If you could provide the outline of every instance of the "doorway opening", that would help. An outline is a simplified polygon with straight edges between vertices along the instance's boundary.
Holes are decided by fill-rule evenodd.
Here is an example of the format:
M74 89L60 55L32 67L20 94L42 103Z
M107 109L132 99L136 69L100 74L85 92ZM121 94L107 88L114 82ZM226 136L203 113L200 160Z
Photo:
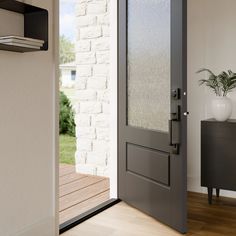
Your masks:
M73 0L72 1L60 0L60 170L59 191L60 189L59 212L60 228L63 229L69 225L82 220L96 211L113 202L117 197L117 166L116 161L117 157L116 150L117 130L116 107L116 73L111 74L110 71L114 63L110 57L112 51L110 30L111 32L110 12L111 6L107 0L104 0L96 2Z
M218 199L214 197L213 204L215 204L213 207L209 206L207 200L207 195L198 195L201 193L206 193L206 189L202 188L200 182L200 121L211 117L208 101L210 96L207 90L197 86L199 77L195 72L204 66L213 69L217 73L229 69L236 71L234 61L235 49L233 43L236 34L232 28L232 22L234 22L234 14L221 14L223 9L227 6L227 12L231 12L234 7L235 2L231 0L227 0L226 6L225 1L219 0L209 0L199 1L189 0L188 3L188 96L188 110L190 114L188 118L188 191L197 193L190 193L188 202L189 208L188 226L191 233L201 232L212 227L220 231L226 222L220 220L228 218L231 223L229 216L233 217L234 213L228 211L222 218L218 217L226 208L235 211L235 207L234 200L222 198ZM88 56L86 46L83 46L81 55L86 55L88 60L94 61L92 52ZM234 193L222 191L220 195L224 196L235 197ZM220 214L217 216L207 218L207 214ZM98 35L105 30L101 27L96 33ZM81 26L83 36L87 26ZM212 3L217 13L211 11ZM235 100L235 94L231 93L232 99ZM196 214L196 207L199 207L200 211ZM81 10L81 18L85 13ZM219 36L218 32L223 32ZM203 222L198 220L203 218ZM232 231L232 226L228 227ZM79 57L78 60L84 60ZM92 33L87 31L91 36ZM98 57L102 55L98 53ZM99 77L103 77L100 73ZM235 111L232 116L235 116ZM229 235L233 232L228 232ZM92 37L91 42L94 41Z

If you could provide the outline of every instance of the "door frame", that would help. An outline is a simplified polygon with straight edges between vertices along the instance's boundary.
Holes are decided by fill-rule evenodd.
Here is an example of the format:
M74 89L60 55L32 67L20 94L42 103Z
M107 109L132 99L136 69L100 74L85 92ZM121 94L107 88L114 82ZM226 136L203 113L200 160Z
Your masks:
M110 153L111 157L110 168L110 200L89 211L80 217L72 219L70 223L63 225L60 229L59 220L59 134L59 85L59 37L58 39L59 32L60 0L53 0L53 9L54 9L52 18L54 22L53 36L52 34L54 45L53 44L54 67L55 79L53 83L54 94L53 95L53 100L54 131L53 149L54 165L53 175L54 187L53 191L54 197L54 211L55 215L54 226L56 236L72 228L93 216L121 201L118 198L118 4L119 0L111 1L110 6L110 89L110 124L112 128L110 130Z
M118 94L119 84L118 77L119 79L118 62L119 55L118 46L119 41L118 26L119 21L118 17L118 13L119 9L118 8L119 0L112 0L110 3L110 126L111 124L110 133L110 173L110 198L118 198L118 143L119 137L118 130L119 126L118 120L119 116L118 109L118 98L119 100Z
M119 62L119 31L118 33L119 25L119 1L123 0L117 0L111 1L110 18L110 64L110 77L111 95L110 93L111 103L110 110L112 115L110 116L111 128L111 167L111 177L113 184L111 187L111 198L119 198L118 180L119 182L118 173L119 151L118 146L119 134L118 132L119 128L118 119L119 115L118 111L119 101L118 102L119 80L118 82L119 74L118 68ZM53 112L54 116L54 151L53 155L55 158L55 167L53 171L54 175L54 193L55 231L58 236L59 232L58 226L59 224L59 189L58 185L59 173L59 152L58 129L59 131L58 123L59 105L58 107L59 95L58 97L59 81L58 77L59 71L59 42L58 38L59 30L59 0L54 0L53 4L54 10L54 14L53 18L54 22L54 33L53 37L54 45L54 53L55 69L54 67L55 75L55 83L53 84L54 90L53 99L54 97L54 108ZM185 23L183 26L185 32L186 38L183 43L183 53L185 53L186 62L183 71L187 71L187 13L186 15ZM184 73L184 75L183 88L187 89L187 73ZM184 156L186 165L185 168L187 173L187 154ZM186 143L187 135L182 135L183 142ZM186 111L187 108L187 101L183 104ZM186 202L187 200L187 193L183 196ZM187 130L186 128L182 130L185 134ZM187 9L187 2L186 4L185 4ZM187 183L187 177L186 179L186 185Z
M54 134L53 143L53 160L54 164L53 175L53 181L54 187L53 191L54 203L53 207L54 215L54 231L56 236L60 235L59 234L59 36L58 38L59 32L59 1L61 0L54 0L52 4L53 6L53 13L52 20L54 24L53 29L53 35L50 36L53 37L53 44L54 44L52 48L53 52L54 66L53 70L54 70L53 90L54 92L52 96L53 96L53 129Z

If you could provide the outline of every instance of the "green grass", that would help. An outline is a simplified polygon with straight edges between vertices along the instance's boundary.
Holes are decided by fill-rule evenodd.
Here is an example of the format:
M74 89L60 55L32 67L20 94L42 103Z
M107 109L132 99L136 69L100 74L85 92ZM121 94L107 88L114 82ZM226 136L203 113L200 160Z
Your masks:
M60 148L59 146L60 154L60 163L70 164L74 165L75 164L75 160L76 142L76 137L72 137L68 135L60 135Z

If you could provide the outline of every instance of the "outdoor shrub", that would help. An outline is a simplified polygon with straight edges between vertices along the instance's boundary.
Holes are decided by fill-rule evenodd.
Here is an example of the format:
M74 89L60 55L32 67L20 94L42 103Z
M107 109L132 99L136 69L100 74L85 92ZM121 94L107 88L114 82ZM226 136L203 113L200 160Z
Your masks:
M60 134L67 134L71 136L75 136L75 127L74 114L70 101L66 95L62 92L60 92L60 113L59 122Z

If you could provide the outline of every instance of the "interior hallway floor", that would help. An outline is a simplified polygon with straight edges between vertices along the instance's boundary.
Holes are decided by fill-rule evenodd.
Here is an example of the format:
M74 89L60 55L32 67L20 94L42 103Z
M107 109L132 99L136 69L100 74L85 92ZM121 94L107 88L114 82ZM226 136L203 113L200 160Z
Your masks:
M123 202L120 203L88 220L63 234L62 236L141 236L180 236L181 234L160 223L152 218L129 206ZM207 195L193 193L189 193L188 200L188 223L189 231L186 236L236 236L236 199L226 198L221 197L218 199L214 198L212 205L208 205Z

